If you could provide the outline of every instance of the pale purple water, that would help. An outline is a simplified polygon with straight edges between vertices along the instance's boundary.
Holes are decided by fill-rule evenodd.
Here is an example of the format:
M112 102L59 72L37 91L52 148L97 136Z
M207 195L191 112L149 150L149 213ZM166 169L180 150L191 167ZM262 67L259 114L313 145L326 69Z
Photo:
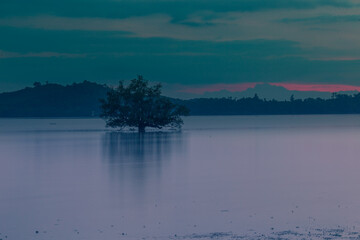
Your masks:
M70 239L139 239L143 237L151 239L184 238L239 238L244 235L268 234L288 230L304 234L310 231L324 231L328 229L344 237L345 233L357 236L360 223L360 115L325 116L267 116L187 117L183 132L147 133L141 137L134 133L119 133L105 130L103 121L99 119L0 119L0 239L41 239L65 240ZM290 234L295 240L297 234Z

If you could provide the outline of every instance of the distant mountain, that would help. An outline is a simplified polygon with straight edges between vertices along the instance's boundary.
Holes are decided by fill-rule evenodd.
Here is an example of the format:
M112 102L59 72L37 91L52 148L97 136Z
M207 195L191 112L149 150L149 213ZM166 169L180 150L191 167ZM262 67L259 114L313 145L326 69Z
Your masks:
M232 92L225 90L214 92L206 92L200 97L209 98L215 98L228 97L241 98L252 97L256 94L262 99L272 100L273 99L282 101L285 100L289 100L293 94L295 99L318 98L328 99L331 98L332 94L331 92L306 91L296 91L288 90L285 88L280 86L276 86L268 84L258 84L253 88L248 88L247 90L240 92ZM347 91L345 92L337 92L340 94L345 94L352 95L358 93L357 91Z
M107 92L109 89L107 86L87 81L83 81L85 82L64 86L57 84L50 84L42 85L38 83L33 87L28 87L19 91L4 93L0 93L0 117L73 117L96 116L100 115L100 106L99 99L105 97Z

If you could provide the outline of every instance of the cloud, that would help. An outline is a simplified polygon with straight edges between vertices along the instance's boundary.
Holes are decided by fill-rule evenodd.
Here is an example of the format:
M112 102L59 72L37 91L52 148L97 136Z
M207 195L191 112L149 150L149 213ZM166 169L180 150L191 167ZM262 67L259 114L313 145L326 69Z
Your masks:
M151 25L157 26L169 21L169 17L160 15L159 16L143 17L124 19L91 18L74 18L50 16L22 17L18 18L0 19L0 25L5 26L17 27L24 28L32 28L50 30L65 30L70 31L74 30L91 31L118 31L122 32L128 30L135 31L140 28Z
M325 24L342 23L355 22L359 22L360 20L360 15L323 15L325 16L320 16L304 18L285 18L281 20L281 22L286 23L294 23L313 24Z
M126 18L140 16L145 16L155 14L169 14L173 19L181 20L194 13L207 11L219 13L236 12L252 12L268 10L287 9L313 9L323 7L351 8L357 5L356 1L346 0L252 0L228 0L224 1L216 0L100 0L65 0L59 1L37 0L27 1L29 0L12 0L10 1L3 1L0 3L1 15L5 17L42 15L53 15L65 17L104 18Z
M253 59L258 58L267 59L288 56L301 56L304 52L298 43L289 41L280 40L259 40L237 41L215 41L193 40L181 40L165 38L144 38L118 34L112 31L108 32L96 31L74 31L35 29L11 28L0 28L0 32L4 33L0 39L0 45L3 51L18 52L61 52L85 54L90 57L102 57L107 55L115 57L128 56L203 56L233 57L232 56L249 58Z
M314 58L311 60L322 61L360 61L360 57L351 57L345 56L342 56L338 57L326 57L318 58Z
M340 50L360 49L360 35L354 31L354 27L360 27L360 21L355 21L359 12L359 8L348 9L331 7L321 7L323 8L305 9L298 10L294 9L277 9L270 11L266 10L253 12L228 12L224 13L206 12L196 12L181 20L177 20L169 14L155 14L144 16L136 16L125 18L106 18L64 17L47 15L24 17L0 18L0 26L53 30L76 31L119 32L123 37L150 38L168 38L180 40L207 41L230 41L263 39L268 40L283 40L297 42L304 48L308 49L315 48L342 49ZM330 21L338 21L333 24L321 24ZM304 25L303 21L310 22Z
M0 81L15 82L25 84L27 78L49 80L62 82L88 79L108 83L116 82L120 79L132 78L138 74L143 74L151 80L172 84L181 84L189 86L205 84L210 85L222 83L233 84L264 82L287 82L356 84L359 80L360 36L356 30L360 25L356 19L360 14L358 2L354 0L233 0L226 1L214 0L70 0L57 1L37 0L30 1L14 0L0 2L0 47Z
M40 58L60 57L67 58L75 58L84 57L87 55L83 54L75 54L67 53L47 52L43 52L35 53L33 52L27 53L9 52L0 50L0 59L13 58L35 58L33 57Z
M116 84L119 79L130 79L138 74L142 74L150 80L171 84L182 84L190 87L196 85L224 83L231 84L255 82L328 82L353 84L357 82L360 71L358 67L358 61L340 61L342 56L350 57L357 54L353 49L350 55L341 50L333 52L327 49L304 49L297 42L281 40L214 41L183 40L164 38L154 38L128 37L113 31L77 31L53 30L24 28L0 27L0 31L4 33L0 39L0 44L3 52L7 52L7 58L0 58L0 87L2 82L13 82L17 84L36 81L53 81L67 84L76 81L89 80L112 84ZM76 54L61 57L56 53ZM332 59L332 61L312 60L317 58ZM58 57L49 57L51 54Z
M249 88L251 88L255 87L255 86L260 83L256 83L252 82L253 83L249 83L229 84L216 84L201 86L195 87L197 86L188 87L178 90L179 92L197 94L203 94L207 92L217 92L222 90L226 90L230 92L239 92L247 90Z
M327 92L331 92L350 91L359 91L360 93L360 86L347 85L341 84L313 84L293 83L269 83L270 85L279 86L283 87L289 90L304 91L310 91Z

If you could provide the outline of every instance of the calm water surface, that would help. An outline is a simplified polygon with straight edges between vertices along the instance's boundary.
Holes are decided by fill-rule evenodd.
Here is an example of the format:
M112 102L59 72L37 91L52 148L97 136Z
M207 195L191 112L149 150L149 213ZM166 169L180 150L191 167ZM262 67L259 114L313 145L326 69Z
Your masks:
M300 237L321 238L325 234L346 239L351 235L357 237L360 226L360 116L355 115L337 116L271 116L187 117L182 132L147 133L141 136L136 133L123 133L106 130L101 119L0 119L0 239L20 240L33 239L61 240L74 239L137 239L238 238L245 236L257 238L274 235L296 239Z

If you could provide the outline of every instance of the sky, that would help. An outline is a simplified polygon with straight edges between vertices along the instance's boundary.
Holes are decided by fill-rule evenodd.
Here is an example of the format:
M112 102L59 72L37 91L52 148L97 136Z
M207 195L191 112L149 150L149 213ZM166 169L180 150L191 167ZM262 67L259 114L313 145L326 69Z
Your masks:
M9 1L0 1L0 92L15 90L32 85L34 81L68 84L85 80L114 85L120 80L132 79L140 74L150 81L161 82L169 92L201 94L206 91L216 91L224 89L235 91L241 91L258 83L268 83L294 90L315 89L319 91L355 90L360 88L360 2L353 0L157 0L14 0Z

